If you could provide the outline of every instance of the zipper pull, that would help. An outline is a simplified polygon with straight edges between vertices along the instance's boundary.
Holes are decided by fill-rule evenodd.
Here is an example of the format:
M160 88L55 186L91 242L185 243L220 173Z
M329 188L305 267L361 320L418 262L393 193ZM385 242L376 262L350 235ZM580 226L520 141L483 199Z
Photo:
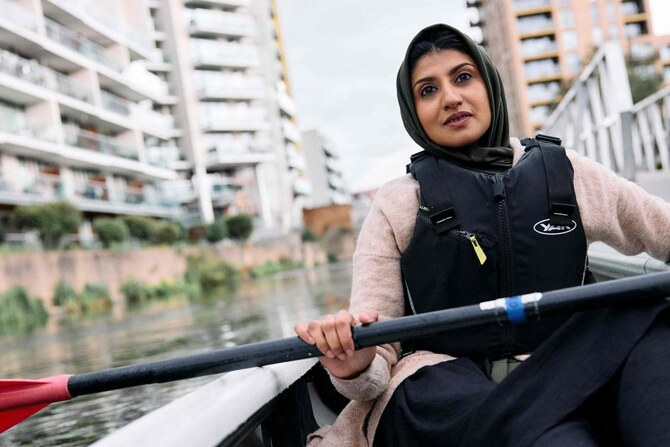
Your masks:
M482 265L486 262L487 258L487 257L477 240L475 235L470 235L469 239L474 249L476 255L480 263L480 265Z

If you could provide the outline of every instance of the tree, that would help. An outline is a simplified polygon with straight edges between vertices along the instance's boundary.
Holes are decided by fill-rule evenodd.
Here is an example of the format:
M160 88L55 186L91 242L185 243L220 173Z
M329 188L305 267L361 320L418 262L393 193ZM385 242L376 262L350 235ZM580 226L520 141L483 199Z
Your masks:
M122 219L128 228L130 236L144 242L150 241L154 238L156 231L156 223L153 219L141 216L124 216Z
M247 240L252 234L254 227L253 220L251 216L247 214L240 214L234 216L228 217L226 221L228 228L229 237L234 240L242 242Z
M220 241L224 239L228 236L228 228L226 220L222 218L219 218L213 223L207 226L205 238L211 243L215 243Z
M72 205L67 202L62 201L39 205L31 205L19 206L14 209L12 218L13 222L17 229L22 230L38 230L44 247L50 249L57 248L63 236L69 233L77 231L82 221L82 213Z
M629 57L627 61L627 71L633 102L634 104L651 95L658 91L663 86L663 78L658 72L655 67L655 62L658 58L658 55L654 55L644 59L633 59Z
M127 226L121 219L103 218L96 218L93 223L93 229L105 248L109 248L114 243L121 243L127 240L129 236L129 231Z
M156 224L156 228L155 241L158 244L172 244L179 240L182 234L182 228L175 223L166 221L161 221Z

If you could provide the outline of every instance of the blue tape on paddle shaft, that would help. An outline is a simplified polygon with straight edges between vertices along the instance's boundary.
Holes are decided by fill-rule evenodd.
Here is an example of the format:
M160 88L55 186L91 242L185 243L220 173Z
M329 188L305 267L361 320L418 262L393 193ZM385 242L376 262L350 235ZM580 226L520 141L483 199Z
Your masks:
M526 322L525 312L524 310L521 296L516 296L512 297L505 298L505 308L507 315L509 319L512 324L521 324Z

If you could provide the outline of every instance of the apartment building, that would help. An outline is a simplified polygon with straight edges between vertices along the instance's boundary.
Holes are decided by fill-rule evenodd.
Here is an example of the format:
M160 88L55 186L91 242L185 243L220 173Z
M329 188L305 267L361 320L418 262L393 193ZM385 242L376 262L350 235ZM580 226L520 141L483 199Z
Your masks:
M170 218L178 216L179 209L174 201L162 192L161 182L176 179L176 173L153 162L148 153L148 142L154 139L169 140L182 135L172 116L155 111L161 106L175 101L167 84L136 63L154 57L154 48L148 38L148 12L135 0L89 3L78 0L1 0L0 31L0 208L7 210L17 205L40 203L61 199L70 201L87 214L133 214Z
M165 186L187 211L191 220L210 222L220 214L249 213L257 217L257 227L279 234L301 225L301 208L311 189L304 170L305 165L301 147L301 136L296 123L296 110L290 92L276 2L272 0L148 0L148 5L154 31L151 36L163 56L162 60L149 62L146 68L171 84L178 101L170 107L184 133L176 145L163 140L155 152L156 156L178 172L179 178Z
M665 81L670 83L670 36L654 36L649 4L646 0L467 0L468 7L477 10L476 18L471 21L471 26L481 28L482 42L499 69L505 85L510 113L511 135L530 136L540 127L550 113L554 104L560 100L563 86L576 76L601 44L610 40L620 41L624 51L632 60L645 61L658 54L655 66L640 66L637 70L657 70L663 73Z
M317 130L303 132L302 136L308 176L312 186L311 207L320 207L332 205L351 204L351 196L343 178L339 155L330 141Z

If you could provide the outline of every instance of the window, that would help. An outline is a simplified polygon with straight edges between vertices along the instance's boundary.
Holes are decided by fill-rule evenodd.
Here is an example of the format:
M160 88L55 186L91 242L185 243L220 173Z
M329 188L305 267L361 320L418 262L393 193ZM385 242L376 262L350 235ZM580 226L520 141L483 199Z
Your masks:
M578 46L578 39L576 31L568 31L563 33L562 32L563 50L575 50Z
M576 74L580 72L581 68L581 61L579 55L575 53L570 53L566 55L566 61L568 69L571 73Z
M600 12L599 7L597 3L591 2L590 7L591 20L593 24L598 24L600 21Z
M565 29L570 28L574 28L575 24L574 15L573 11L569 9L564 9L560 11L560 24L561 28Z
M594 45L599 46L601 46L604 40L604 36L603 31L601 27L594 27L592 30L592 37Z

